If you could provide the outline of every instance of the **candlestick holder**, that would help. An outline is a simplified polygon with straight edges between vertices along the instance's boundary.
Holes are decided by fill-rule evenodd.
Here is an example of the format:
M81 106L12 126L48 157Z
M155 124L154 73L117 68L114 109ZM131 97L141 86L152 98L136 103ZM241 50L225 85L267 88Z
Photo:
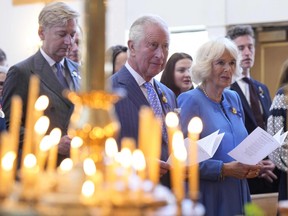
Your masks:
M68 92L67 97L71 102L75 104L75 109L73 114L71 120L68 133L73 136L80 136L83 140L83 145L82 152L80 156L80 160L84 158L88 157L92 158L97 165L97 168L103 170L104 162L104 155L103 155L105 144L106 139L110 137L116 137L119 129L119 124L116 117L114 113L114 105L118 100L120 96L101 90L93 90L93 91L82 93Z

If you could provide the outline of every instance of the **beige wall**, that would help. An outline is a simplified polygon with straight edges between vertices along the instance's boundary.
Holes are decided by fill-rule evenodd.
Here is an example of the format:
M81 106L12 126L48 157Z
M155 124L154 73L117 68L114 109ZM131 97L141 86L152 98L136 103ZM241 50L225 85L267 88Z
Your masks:
M125 38L125 32L136 18L142 14L153 13L157 13L165 19L171 27L179 26L202 25L207 26L210 38L225 34L225 29L226 25L238 23L250 23L273 22L284 21L287 17L288 1L284 0L222 0L160 0L108 0L106 44L107 47L117 43L126 43ZM0 0L0 25L1 29L0 40L0 47L5 50L9 58L9 64L11 65L26 58L37 50L39 44L39 40L37 34L37 17L44 4L34 4L22 6L12 6L12 0ZM66 0L69 4L83 14L83 4L84 0Z

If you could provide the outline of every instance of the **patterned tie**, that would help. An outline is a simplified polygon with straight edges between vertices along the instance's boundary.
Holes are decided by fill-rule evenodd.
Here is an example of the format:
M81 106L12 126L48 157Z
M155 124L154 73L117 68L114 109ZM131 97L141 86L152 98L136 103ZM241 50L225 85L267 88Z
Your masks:
M55 66L57 70L56 75L59 81L64 88L68 88L69 90L69 86L66 79L65 78L62 71L62 67L60 63L59 62L57 63L56 61Z
M146 87L148 98L148 102L149 100L150 106L151 106L156 117L160 118L160 119L162 123L162 135L164 139L166 142L167 144L168 138L167 131L164 123L163 116L162 107L157 94L156 94L155 90L153 86L150 82L145 82L144 85L145 89Z
M246 82L249 86L250 101L251 105L251 109L254 115L258 126L264 129L265 129L265 125L262 114L261 113L257 92L250 78L245 77L241 79Z

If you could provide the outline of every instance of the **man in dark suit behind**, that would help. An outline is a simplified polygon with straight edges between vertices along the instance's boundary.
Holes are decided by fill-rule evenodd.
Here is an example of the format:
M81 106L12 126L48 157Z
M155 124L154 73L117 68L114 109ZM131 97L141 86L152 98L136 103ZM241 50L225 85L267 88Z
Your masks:
M248 25L238 25L230 28L227 32L227 37L234 41L238 48L242 56L241 66L242 68L242 75L236 78L235 82L231 86L230 88L238 93L241 99L241 100L245 115L245 125L247 130L249 134L255 129L259 126L266 130L266 125L269 114L269 109L271 105L271 99L269 91L266 85L258 81L251 78L250 73L251 68L253 67L255 55L255 42L254 33L252 27ZM275 166L268 158L260 162L263 164L263 173L256 178L248 179L248 182L251 194L267 193L272 192L277 192L278 182L276 174ZM251 107L249 84L245 81L245 77L251 80L257 95L257 102L260 106L259 117L260 121L256 119Z
M138 141L139 111L142 105L149 106L147 91L144 85L147 81L151 83L158 97L157 97L162 107L162 119L168 111L173 111L177 106L175 96L173 92L154 78L165 66L168 54L169 44L169 33L167 25L159 16L143 16L136 20L132 25L130 29L128 44L129 56L125 66L122 67L119 72L115 73L111 78L112 85L113 89L121 88L125 90L127 94L126 97L119 101L115 106L121 127L120 132L120 139L124 137L131 137ZM164 134L162 138L161 154L160 163L160 176L162 176L160 180L163 184L169 187L169 175L167 174L169 167L166 162L168 158L168 144ZM163 99L165 95L165 100Z
M27 103L29 81L31 75L35 75L39 77L40 81L40 95L46 95L49 99L49 105L44 114L49 117L50 121L49 132L56 127L60 128L62 132L62 137L59 144L59 148L58 162L64 158L69 156L70 143L71 139L67 134L67 130L70 118L74 107L72 103L62 95L63 89L69 89L75 91L79 90L79 84L78 65L74 62L66 58L69 51L72 46L77 27L77 19L79 14L63 2L55 2L45 6L40 13L38 21L39 25L38 34L43 43L39 51L27 59L11 67L8 72L3 91L3 109L6 116L6 124L9 129L10 117L10 112L11 100L13 95L19 95L23 102L23 114L21 122L20 141L19 154L21 156L25 126ZM65 85L61 84L56 75L57 71L55 63L60 63L60 70Z

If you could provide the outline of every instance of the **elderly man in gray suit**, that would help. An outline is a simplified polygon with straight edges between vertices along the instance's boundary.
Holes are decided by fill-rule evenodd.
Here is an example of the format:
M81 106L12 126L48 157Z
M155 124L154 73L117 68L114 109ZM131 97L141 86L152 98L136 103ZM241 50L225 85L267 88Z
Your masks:
M177 107L177 103L174 93L167 87L156 80L154 78L165 66L168 54L169 46L169 33L167 25L159 16L143 16L136 20L132 25L130 29L128 44L129 52L128 62L116 73L111 78L113 90L119 88L124 89L127 93L126 97L119 101L115 107L121 126L119 140L123 137L131 137L138 141L139 111L142 106L150 106L153 108L149 93L154 93L160 108L160 116L163 120L168 111L173 111ZM163 184L169 187L169 177L167 173L169 170L169 166L166 162L168 156L168 145L165 130L162 130L162 150L159 162L161 179L160 179ZM159 112L158 114L154 111L155 115L159 117ZM148 84L151 88L147 87Z
M23 141L23 136L25 132L25 126L27 103L29 81L31 75L35 75L39 77L40 81L40 95L46 95L49 99L49 105L44 114L49 117L50 121L49 132L56 127L60 128L62 132L62 137L59 144L58 164L64 158L69 156L70 143L71 139L67 134L67 130L69 122L74 106L69 100L62 95L63 89L69 89L75 91L79 90L79 80L78 65L74 62L66 58L74 42L74 39L77 28L77 18L80 15L66 4L61 2L55 2L45 6L40 13L38 21L39 25L38 34L43 43L39 51L27 59L11 67L8 72L3 91L3 110L6 116L6 124L9 128L10 118L10 113L11 99L13 95L19 95L23 102L23 115L21 121L20 141L19 152L21 157Z

